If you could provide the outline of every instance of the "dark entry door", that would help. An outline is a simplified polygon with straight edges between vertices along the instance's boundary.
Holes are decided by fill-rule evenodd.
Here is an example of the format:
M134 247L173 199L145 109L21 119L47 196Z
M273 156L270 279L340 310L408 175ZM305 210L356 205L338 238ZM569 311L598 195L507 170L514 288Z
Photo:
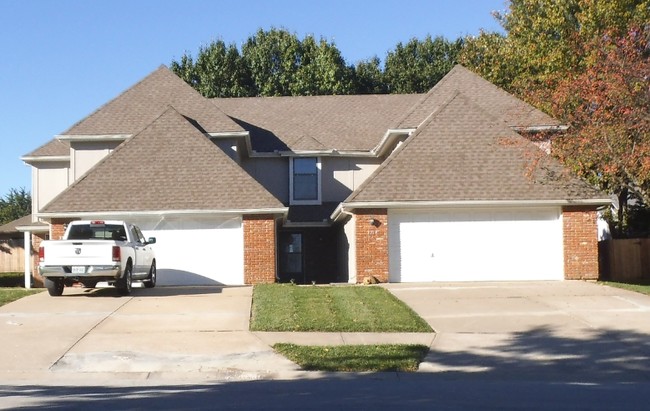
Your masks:
M280 260L280 280L283 282L288 282L293 281L297 283L306 283L304 266L303 243L303 237L302 233L290 232L283 232L280 236L280 247L281 251Z

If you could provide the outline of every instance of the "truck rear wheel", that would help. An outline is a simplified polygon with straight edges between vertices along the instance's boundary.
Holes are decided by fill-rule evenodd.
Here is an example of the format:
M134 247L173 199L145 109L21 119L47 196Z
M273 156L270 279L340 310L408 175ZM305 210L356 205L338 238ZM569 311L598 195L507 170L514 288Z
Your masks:
M44 282L50 296L61 296L63 292L64 287L64 283L62 279L58 278L52 278L54 279L46 278L45 278Z
M127 265L122 278L117 282L116 287L121 295L126 296L130 294L132 289L132 270L130 265Z

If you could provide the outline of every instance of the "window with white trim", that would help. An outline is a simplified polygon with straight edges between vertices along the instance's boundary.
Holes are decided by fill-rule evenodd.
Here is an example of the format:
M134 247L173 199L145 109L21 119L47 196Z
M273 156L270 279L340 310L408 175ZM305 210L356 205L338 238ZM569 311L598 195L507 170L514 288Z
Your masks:
M290 164L290 204L297 205L321 204L321 191L320 182L321 178L320 173L321 166L320 159L316 157L292 157Z

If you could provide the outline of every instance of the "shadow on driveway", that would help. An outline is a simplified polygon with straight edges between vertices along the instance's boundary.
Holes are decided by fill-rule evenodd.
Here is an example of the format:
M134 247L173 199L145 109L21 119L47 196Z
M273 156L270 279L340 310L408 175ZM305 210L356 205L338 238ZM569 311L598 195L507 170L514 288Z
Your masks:
M117 298L140 297L162 297L177 296L196 295L219 294L223 293L224 288L235 288L232 286L169 286L156 287L151 289L136 287L133 288L131 295L126 297L121 295L115 287L109 287L91 288L86 288L66 287L62 296L55 298L78 298L87 297L91 298L98 297L112 297Z

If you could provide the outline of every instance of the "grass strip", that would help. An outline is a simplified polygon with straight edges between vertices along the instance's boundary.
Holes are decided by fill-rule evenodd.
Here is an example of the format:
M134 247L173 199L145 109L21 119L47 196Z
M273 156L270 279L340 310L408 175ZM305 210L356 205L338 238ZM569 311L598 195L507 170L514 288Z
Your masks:
M275 350L300 366L303 370L324 371L343 371L352 372L373 371L377 372L386 371L395 371L410 372L417 371L420 363L428 353L428 347L421 345L393 344L369 345L314 346L305 346L281 343L273 346Z
M605 285L619 288L640 293L650 295L650 284L643 284L627 283L607 281L602 281L598 283Z
M2 306L17 300L26 296L38 293L43 291L43 289L35 289L13 288L8 288L2 287L0 290L0 306Z
M44 290L42 289L24 289L24 273L20 272L9 272L7 273L0 273L0 306L2 306L26 296L41 292Z
M298 286L290 284L264 284L255 286L253 294L253 304L250 330L261 331L339 332L432 332L430 326L410 308L383 288L374 286Z

